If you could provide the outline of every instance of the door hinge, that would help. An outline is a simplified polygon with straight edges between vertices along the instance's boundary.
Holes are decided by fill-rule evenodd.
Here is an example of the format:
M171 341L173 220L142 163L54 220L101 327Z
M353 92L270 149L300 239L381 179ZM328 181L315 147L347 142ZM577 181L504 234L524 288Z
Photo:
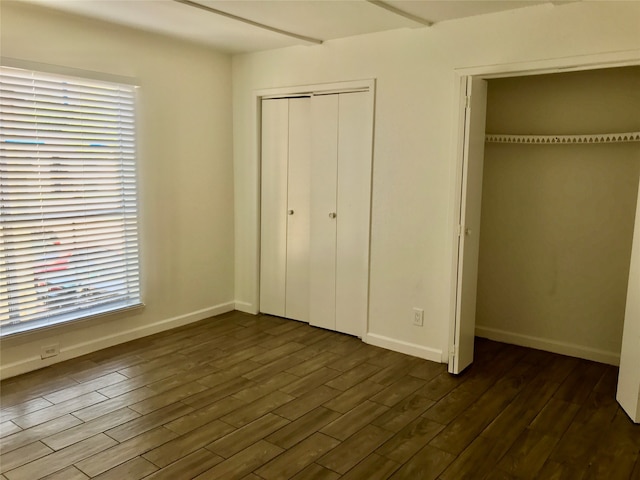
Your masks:
M463 235L462 234L464 229L463 225L460 224L458 225L457 234L459 237Z
M465 99L465 108L468 109L470 108L471 104L471 96L466 96Z
M456 349L455 345L453 345L450 347L449 354L449 364L452 365L456 356Z

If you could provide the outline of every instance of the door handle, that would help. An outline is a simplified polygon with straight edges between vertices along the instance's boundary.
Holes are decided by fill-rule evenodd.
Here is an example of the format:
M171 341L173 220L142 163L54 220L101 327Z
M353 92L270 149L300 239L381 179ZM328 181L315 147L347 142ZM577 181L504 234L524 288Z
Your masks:
M294 214L294 210L290 209L292 210L288 210L288 215L292 215Z
M330 214L329 212L329 218L334 219L336 218L337 214L335 212L331 212Z

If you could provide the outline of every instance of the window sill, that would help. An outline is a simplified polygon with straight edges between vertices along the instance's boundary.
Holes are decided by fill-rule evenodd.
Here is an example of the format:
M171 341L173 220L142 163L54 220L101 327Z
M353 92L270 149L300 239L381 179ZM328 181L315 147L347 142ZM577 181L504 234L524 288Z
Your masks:
M53 320L43 320L36 322L26 322L22 325L18 323L13 325L7 325L0 328L0 342L7 340L31 335L52 330L71 325L76 325L83 322L92 321L96 319L110 316L132 311L140 310L145 307L145 303L136 303L136 304L106 309L100 311L96 311L77 318L67 318L63 317Z

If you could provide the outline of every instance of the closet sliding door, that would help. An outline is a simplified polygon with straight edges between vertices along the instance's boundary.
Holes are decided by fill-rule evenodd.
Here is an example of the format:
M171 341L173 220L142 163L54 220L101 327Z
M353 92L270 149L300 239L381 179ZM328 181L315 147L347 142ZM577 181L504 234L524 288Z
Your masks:
M368 293L372 136L373 114L368 91L313 96L311 101L312 131L310 283L310 321L312 325L358 336L363 336L368 312Z
M308 322L316 326L361 337L365 332L368 310L369 253L373 118L372 91L368 90L312 95L304 97L263 99L262 103L260 312Z
M311 189L311 229L310 262L310 324L318 327L335 330L336 298L336 268L337 206L338 118L338 95L312 96L311 121L312 136Z
M286 266L287 199L288 135L289 114L288 99L262 100L262 110L261 201L261 250L260 281L260 310L265 313L284 316L285 310Z
M268 99L262 100L261 218L260 312L308 322L309 294L309 208L310 154L310 97Z
M339 94L338 166L337 203L340 214L337 218L336 253L336 329L344 333L362 336L368 313L368 294L371 189L372 161L372 112L368 105L368 92Z
M308 322L309 308L309 269L310 211L310 97L303 98L289 99L290 120L289 125L289 160L287 182L288 187L287 210L287 243L285 305L285 317Z

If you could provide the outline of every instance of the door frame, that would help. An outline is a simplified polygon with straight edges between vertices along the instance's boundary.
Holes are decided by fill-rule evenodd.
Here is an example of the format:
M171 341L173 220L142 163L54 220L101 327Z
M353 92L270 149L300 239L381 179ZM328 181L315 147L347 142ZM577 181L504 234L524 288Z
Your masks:
M453 85L454 85L455 112L452 130L454 132L451 151L455 153L455 173L451 187L450 212L451 277L450 294L449 335L443 360L448 359L448 363L452 362L456 353L455 336L458 313L458 299L461 282L458 278L459 258L459 225L462 217L463 171L465 135L466 77L473 77L485 80L501 78L581 71L640 65L640 49L627 51L569 57L546 59L544 60L458 68L454 69Z
M373 115L372 133L371 137L372 145L372 167L370 197L370 204L372 203L373 193L373 144L375 136L375 103L376 83L375 79L361 79L355 80L281 87L253 90L253 106L255 133L254 153L257 164L257 176L255 180L256 195L255 204L256 217L255 222L256 233L254 275L256 296L254 305L236 305L236 309L257 315L260 311L260 276L261 254L261 192L262 170L261 152L262 112L262 100L272 98L286 98L304 96L365 91L369 93L369 107ZM367 309L365 321L361 328L360 338L364 338L368 330L371 259L371 220L372 210L370 207L369 220L369 227L367 297Z

